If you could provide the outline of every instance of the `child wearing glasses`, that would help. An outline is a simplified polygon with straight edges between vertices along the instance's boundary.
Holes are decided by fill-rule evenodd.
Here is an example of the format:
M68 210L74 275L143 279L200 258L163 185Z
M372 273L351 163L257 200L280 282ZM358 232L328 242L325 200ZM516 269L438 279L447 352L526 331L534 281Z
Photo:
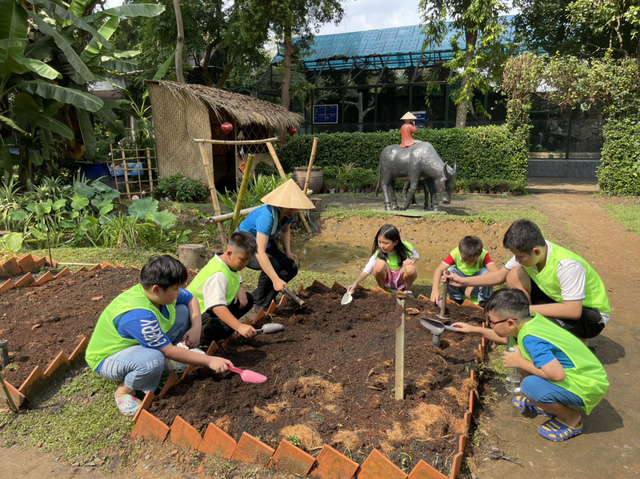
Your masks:
M494 293L485 306L485 313L490 329L465 323L457 322L452 325L460 332L477 334L493 342L515 346L515 352L505 351L503 355L504 367L519 368L523 379L521 387L523 395L513 397L512 404L518 409L550 418L538 428L538 433L546 439L557 442L566 440L583 432L582 411L587 415L604 397L609 385L606 373L601 363L579 338L537 313L530 315L528 298L520 289L503 289Z

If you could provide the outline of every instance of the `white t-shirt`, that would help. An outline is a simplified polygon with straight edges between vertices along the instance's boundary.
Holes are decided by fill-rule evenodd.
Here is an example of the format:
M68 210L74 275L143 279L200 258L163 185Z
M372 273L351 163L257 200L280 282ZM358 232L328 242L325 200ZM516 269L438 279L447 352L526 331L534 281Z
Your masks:
M223 306L227 306L226 295L228 284L226 276L221 272L216 272L205 281L202 292L205 308L207 310L212 307ZM229 269L227 265L222 261L218 255L216 255L215 259L223 264L225 268ZM241 285L243 281L239 273L237 273Z
M374 254L370 258L368 262L363 270L363 272L369 275L371 274L375 265L375 264L379 258ZM410 257L411 258L419 259L419 256L414 247L412 245L412 251Z
M570 301L581 301L585 299L586 295L585 291L586 279L586 270L580 262L574 259L564 259L559 262L556 270L556 274L561 290L561 295L563 302ZM516 259L515 255L503 266L509 270L521 265ZM547 255L545 265L549 257L552 247L548 241L545 241L547 248ZM609 320L609 314L601 312L601 315L605 323ZM531 268L538 270L535 266Z

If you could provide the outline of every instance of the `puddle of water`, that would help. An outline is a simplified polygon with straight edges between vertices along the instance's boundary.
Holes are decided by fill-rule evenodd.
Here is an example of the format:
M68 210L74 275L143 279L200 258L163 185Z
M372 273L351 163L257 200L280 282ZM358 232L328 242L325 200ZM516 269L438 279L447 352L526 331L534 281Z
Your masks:
M343 243L318 241L317 237L310 240L300 240L292 239L292 250L299 256L302 270L322 273L351 275L355 278L361 271L370 256L370 250L362 246L353 246Z

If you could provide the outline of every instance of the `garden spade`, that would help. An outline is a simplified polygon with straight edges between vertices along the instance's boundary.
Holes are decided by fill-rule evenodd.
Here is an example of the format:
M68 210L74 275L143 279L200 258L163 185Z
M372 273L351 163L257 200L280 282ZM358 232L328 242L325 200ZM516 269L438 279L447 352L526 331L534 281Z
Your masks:
M289 296L296 304L297 305L296 312L297 313L304 312L302 311L306 310L307 304L295 294L287 288L283 288L283 292Z
M285 329L283 325L282 324L274 323L266 323L260 328L255 330L258 335L262 333L266 334L270 334L280 332L284 330Z
M244 382L252 383L256 383L256 384L265 382L268 378L265 376L250 370L242 370L238 368L234 367L228 367L229 371L239 374L241 378Z
M443 324L440 320L424 317L420 319L420 323L427 329L433 333L432 344L437 347L441 346L440 345L440 338L445 330L456 332L456 328Z

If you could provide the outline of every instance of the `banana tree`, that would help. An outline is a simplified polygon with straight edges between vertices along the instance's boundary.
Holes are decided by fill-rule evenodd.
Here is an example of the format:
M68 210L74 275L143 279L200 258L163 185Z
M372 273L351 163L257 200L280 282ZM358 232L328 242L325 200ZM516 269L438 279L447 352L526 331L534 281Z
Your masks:
M134 71L138 67L134 57L140 52L116 50L109 40L117 29L122 18L155 17L164 11L164 6L155 4L140 4L126 5L93 13L85 11L91 0L73 0L68 4L60 0L1 0L0 5L0 171L11 171L18 165L21 184L32 177L36 170L56 170L55 160L59 156L78 158L95 147L96 141L92 123L97 116L115 131L124 132L124 126L118 117L118 103L112 102L106 103L89 92L89 85L93 82Z

